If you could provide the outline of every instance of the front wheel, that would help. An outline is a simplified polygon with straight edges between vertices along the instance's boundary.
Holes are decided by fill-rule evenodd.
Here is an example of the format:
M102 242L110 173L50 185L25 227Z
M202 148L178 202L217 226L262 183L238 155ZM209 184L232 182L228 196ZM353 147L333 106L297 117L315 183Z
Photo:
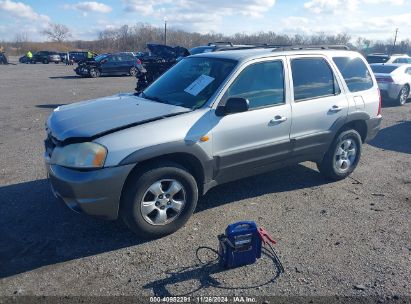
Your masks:
M127 183L123 194L120 211L120 215L128 227L141 238L147 239L158 238L173 233L184 225L195 210L198 198L198 191L197 184L193 176L185 169L177 164L171 163L159 163L140 174L136 174L129 179Z
M403 86L397 98L397 102L399 106L401 106L405 104L409 96L410 90L409 86L408 85L404 85L406 86Z
M49 61L46 59L44 59L43 62L43 64L49 64Z
M358 132L351 129L340 133L334 140L329 149L320 163L317 163L317 166L322 175L331 180L340 180L345 178L353 172L358 164L361 156L362 142L361 138Z
M89 71L90 77L95 78L100 77L100 73L101 74L99 70L97 68L93 68Z

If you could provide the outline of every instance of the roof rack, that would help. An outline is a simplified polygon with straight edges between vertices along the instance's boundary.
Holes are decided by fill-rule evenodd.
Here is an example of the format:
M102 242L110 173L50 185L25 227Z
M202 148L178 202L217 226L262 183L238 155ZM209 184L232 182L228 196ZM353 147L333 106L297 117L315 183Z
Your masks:
M220 41L218 42L212 42L208 43L208 46L217 45L228 45L233 46L233 43L231 42Z
M349 50L351 49L347 46L343 45L290 45L292 46L280 47L279 47L273 50L273 52L276 51L295 50Z
M223 47L218 49L218 51L240 50L254 49L267 48L275 48L288 47L292 45L279 45L261 44L244 44L242 45L234 45L231 47Z

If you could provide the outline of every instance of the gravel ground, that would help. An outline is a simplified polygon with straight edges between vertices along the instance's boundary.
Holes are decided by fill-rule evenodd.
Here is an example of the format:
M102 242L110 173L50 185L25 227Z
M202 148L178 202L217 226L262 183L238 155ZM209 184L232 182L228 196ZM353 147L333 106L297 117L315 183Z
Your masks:
M45 120L56 106L133 90L136 81L130 77L104 77L97 79L75 78L72 67L52 64L0 66L0 295L83 296L106 295L172 295L331 296L375 296L381 299L410 299L411 287L411 102L401 108L385 105L383 109L383 128L374 141L364 146L362 160L352 177L338 182L329 183L322 178L313 164L307 163L216 187L200 200L197 210L185 227L172 235L155 241L138 241L121 222L106 222L73 213L53 197L47 182L42 158ZM217 235L223 232L227 224L244 219L254 220L269 231L278 242L275 247L286 273L276 278L274 263L267 257L260 259L256 264L223 272L214 264L204 266L199 264L195 256L196 248L203 245L217 247Z

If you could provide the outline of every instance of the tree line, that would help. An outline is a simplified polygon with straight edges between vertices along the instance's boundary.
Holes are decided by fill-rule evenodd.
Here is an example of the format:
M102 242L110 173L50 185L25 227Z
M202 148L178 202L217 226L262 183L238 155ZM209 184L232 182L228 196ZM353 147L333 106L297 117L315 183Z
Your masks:
M165 29L146 24L140 23L133 26L124 25L115 29L106 29L99 32L96 39L91 41L79 40L70 41L71 32L66 26L58 24L52 24L43 34L49 38L50 42L33 42L26 33L17 34L14 40L10 42L0 42L4 49L12 55L20 55L28 51L51 50L64 52L71 50L90 50L97 53L101 53L121 51L146 51L146 43L165 43ZM400 41L394 47L393 40L371 40L364 37L359 37L353 41L352 37L346 33L331 34L319 33L313 35L291 34L280 34L272 31L253 33L236 33L231 36L213 32L204 34L171 28L167 30L167 44L173 46L182 46L188 48L218 41L229 41L235 44L258 44L287 45L308 45L329 44L346 45L363 53L404 53L411 52L411 39Z

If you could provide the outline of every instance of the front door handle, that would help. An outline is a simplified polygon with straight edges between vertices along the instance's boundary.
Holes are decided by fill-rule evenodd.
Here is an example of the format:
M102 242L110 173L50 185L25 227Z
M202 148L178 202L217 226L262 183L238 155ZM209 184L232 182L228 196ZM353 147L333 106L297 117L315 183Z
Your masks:
M283 117L283 116L278 115L274 117L270 122L272 124L280 123L283 122L287 121L287 117Z
M335 105L333 105L329 110L329 111L334 112L338 112L342 110L343 108L339 106Z

